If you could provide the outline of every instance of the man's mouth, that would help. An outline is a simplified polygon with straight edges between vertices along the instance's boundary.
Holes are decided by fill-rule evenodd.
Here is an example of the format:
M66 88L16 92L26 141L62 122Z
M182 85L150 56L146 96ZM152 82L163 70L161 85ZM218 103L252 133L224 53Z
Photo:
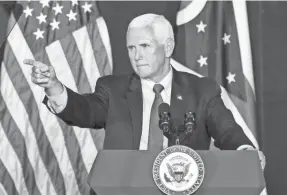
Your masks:
M149 64L138 64L137 67L147 66Z

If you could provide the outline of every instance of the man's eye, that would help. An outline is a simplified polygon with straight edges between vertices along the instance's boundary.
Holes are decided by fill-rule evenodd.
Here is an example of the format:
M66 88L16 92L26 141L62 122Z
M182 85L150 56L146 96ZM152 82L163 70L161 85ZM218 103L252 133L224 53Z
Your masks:
M142 44L142 47L146 48L147 47L150 45L146 44Z
M132 51L135 47L133 46L128 46L128 50Z

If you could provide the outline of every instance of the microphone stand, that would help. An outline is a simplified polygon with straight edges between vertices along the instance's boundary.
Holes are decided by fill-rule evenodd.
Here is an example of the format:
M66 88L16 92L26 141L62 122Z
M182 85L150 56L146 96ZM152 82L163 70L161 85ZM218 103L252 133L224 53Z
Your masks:
M171 135L171 141L175 140L175 145L180 145L180 135L179 137L180 133L180 129L181 127L180 125L177 129L175 126L173 122L172 121L171 119L170 123L171 121L171 128L169 132L169 135Z
M179 128L176 128L176 138L175 145L180 145L179 131Z
M185 118L184 125L179 125L178 128L175 128L173 125L173 129L174 127L176 131L176 136L175 145L179 145L180 143L181 142L187 138L189 134L190 134L196 129L196 125L195 114L191 112L189 112L185 114ZM181 138L179 132L184 132L184 134ZM187 127L187 123L186 125L187 122L189 127Z
M181 142L187 138L189 134L190 134L195 130L196 126L195 118L195 114L191 112L185 114L185 116L184 125L179 125L176 129L175 125L171 119L170 113L168 112L161 112L159 116L160 116L159 122L159 126L163 131L164 136L166 136L172 143L175 138L175 145L180 145L180 141ZM184 132L184 135L180 137L180 132Z

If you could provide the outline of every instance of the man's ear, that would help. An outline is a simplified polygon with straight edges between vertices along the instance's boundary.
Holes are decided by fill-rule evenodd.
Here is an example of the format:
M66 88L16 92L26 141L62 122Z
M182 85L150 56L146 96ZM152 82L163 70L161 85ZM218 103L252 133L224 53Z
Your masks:
M169 58L169 56L170 58L172 54L175 46L175 43L174 39L170 38L169 37L166 41L165 46L165 56Z

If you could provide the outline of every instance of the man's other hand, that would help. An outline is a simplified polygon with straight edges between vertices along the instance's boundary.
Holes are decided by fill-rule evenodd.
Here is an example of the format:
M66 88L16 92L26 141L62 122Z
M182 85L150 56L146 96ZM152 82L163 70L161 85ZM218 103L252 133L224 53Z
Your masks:
M244 150L257 150L258 151L259 159L261 164L262 170L264 170L266 165L266 160L265 156L262 151L252 148L247 148Z

